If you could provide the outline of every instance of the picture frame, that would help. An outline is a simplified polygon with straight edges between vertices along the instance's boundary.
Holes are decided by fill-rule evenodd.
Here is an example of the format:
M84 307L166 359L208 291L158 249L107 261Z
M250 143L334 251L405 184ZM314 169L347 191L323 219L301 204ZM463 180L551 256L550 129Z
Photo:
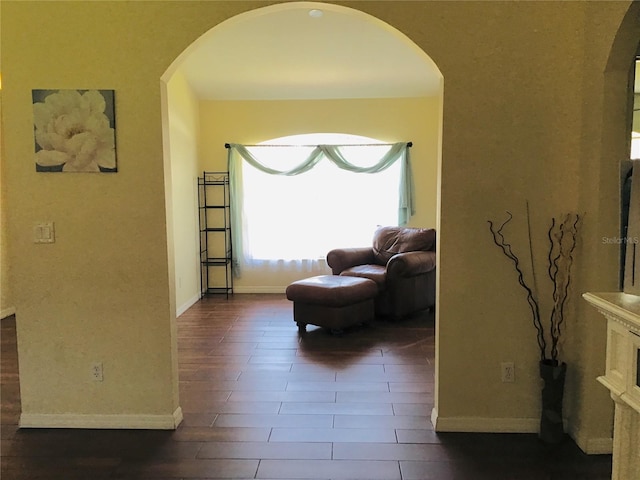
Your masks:
M32 91L34 130L35 166L37 172L117 173L115 113L115 90L67 89L53 90L37 89Z

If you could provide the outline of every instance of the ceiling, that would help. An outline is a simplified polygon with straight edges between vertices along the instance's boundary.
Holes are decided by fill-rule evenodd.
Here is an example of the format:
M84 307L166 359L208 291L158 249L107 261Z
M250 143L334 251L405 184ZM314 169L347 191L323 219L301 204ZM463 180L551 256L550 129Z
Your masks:
M183 73L197 96L202 99L239 100L314 99L419 97L439 94L443 77L431 59L403 34L386 24L364 13L341 6L311 2L295 2L266 7L239 15L215 27L200 38L184 52L179 70Z

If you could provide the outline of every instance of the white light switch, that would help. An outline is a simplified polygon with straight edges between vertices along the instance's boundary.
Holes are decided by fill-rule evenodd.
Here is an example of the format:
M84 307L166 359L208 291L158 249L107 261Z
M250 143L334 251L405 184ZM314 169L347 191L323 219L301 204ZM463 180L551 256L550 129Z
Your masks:
M42 222L44 223L39 223L34 226L34 243L55 243L55 235L54 222Z

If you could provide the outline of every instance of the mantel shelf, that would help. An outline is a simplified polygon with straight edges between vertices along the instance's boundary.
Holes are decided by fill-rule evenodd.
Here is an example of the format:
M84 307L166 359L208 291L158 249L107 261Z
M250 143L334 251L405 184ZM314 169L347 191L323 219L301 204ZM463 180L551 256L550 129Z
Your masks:
M608 389L615 406L613 437L613 459L612 480L635 480L640 469L640 460L635 439L640 438L640 296L621 292L607 292L603 293L584 293L583 298L600 312L607 320L607 340L605 374L596 379Z
M583 298L599 310L604 315L608 318L612 318L628 327L636 332L640 332L640 296L619 292L600 292L596 293L584 293Z

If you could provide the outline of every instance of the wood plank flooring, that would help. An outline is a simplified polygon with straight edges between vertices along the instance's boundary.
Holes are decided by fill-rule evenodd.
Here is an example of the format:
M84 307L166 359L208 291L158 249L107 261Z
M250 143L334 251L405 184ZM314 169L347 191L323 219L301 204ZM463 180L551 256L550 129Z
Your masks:
M312 326L302 339L292 319L292 304L281 295L235 295L228 300L216 296L200 301L178 319L181 406L185 419L176 431L17 429L20 403L14 317L1 321L1 476L2 480L62 480L127 479L150 480L188 479L339 480L602 480L611 478L611 456L584 456L570 439L551 449L537 440L536 434L435 434L429 421L433 399L434 321L429 313L395 323L380 321L336 337Z

